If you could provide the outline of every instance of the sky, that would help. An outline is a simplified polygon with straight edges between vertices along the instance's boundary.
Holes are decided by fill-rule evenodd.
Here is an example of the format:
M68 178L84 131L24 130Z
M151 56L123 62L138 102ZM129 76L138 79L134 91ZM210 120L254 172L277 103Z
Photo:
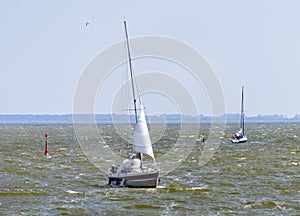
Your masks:
M73 101L77 86L86 67L99 53L124 39L123 17L126 17L130 37L153 35L175 39L190 46L204 57L213 70L222 88L225 100L225 113L238 113L240 108L241 86L245 86L245 111L248 116L277 114L291 116L300 113L299 87L300 77L300 41L299 14L300 2L296 0L249 0L205 1L201 0L179 1L167 0L139 1L135 0L115 1L70 1L47 0L45 1L23 0L0 1L0 24L1 28L0 45L0 95L1 99L0 114L68 114L73 112ZM119 77L113 74L99 90L95 102L95 112L100 113L111 113L110 95L117 91L116 85L107 83ZM193 96L200 113L211 114L209 99L202 86L198 95L196 84L186 78L183 84ZM158 100L151 94L146 95L148 106L156 107L151 112L176 112L176 104L166 100L160 95ZM173 64L153 61L156 65L148 70L165 71L179 80L187 72ZM148 59L136 62L135 73L144 72L149 64Z

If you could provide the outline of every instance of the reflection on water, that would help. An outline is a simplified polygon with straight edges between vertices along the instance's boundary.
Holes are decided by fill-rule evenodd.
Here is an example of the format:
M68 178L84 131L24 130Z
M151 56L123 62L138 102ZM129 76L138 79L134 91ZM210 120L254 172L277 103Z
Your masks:
M249 123L246 128L249 141L243 144L231 144L228 139L236 129L236 125L227 124L224 134L221 138L221 144L211 160L201 168L198 164L199 157L204 147L201 136L207 136L209 129L208 125L201 125L195 148L188 158L177 169L162 177L160 185L157 189L146 189L112 188L108 186L106 176L93 165L83 153L76 139L72 125L66 124L0 124L0 159L1 165L0 176L1 180L0 193L0 215L26 214L31 215L66 214L79 215L101 215L110 214L126 215L130 214L137 215L145 214L150 215L221 214L256 214L267 213L271 214L294 215L299 214L300 210L300 159L300 123ZM112 125L99 125L99 132L104 139L108 148L117 153L121 147L125 152L130 150L131 146L128 140L121 139L123 135L117 134ZM168 125L162 137L154 145L154 151L158 158L170 150L180 135L179 131L180 125ZM49 135L49 158L44 157L44 135L47 131ZM86 139L92 139L87 134Z

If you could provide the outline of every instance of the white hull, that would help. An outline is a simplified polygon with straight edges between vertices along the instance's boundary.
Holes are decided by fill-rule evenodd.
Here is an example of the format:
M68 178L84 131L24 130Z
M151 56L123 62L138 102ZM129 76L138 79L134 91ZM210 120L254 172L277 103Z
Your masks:
M247 136L243 137L239 139L231 139L231 142L234 143L243 143L247 142L247 137L245 137Z

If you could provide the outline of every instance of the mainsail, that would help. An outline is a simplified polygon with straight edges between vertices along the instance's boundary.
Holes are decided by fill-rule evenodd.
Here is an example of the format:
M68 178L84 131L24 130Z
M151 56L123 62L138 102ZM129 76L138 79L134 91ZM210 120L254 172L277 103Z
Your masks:
M134 151L141 153L146 154L150 156L155 160L149 133L145 117L144 109L143 106L141 106L140 113L137 124L136 125L134 135L134 140L133 147Z
M241 107L241 117L240 122L241 134L244 135L244 87L242 87L242 92Z

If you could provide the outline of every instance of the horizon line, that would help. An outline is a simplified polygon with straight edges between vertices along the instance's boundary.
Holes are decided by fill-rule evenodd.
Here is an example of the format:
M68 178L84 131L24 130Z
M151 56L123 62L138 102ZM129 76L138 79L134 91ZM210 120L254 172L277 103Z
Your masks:
M45 115L52 116L57 116L76 115L126 115L130 116L135 114L131 114L111 113L84 113L80 114L66 113L0 113L0 116L27 116L41 116ZM240 115L240 113L225 113L221 115L215 116L210 115L206 114L196 114L198 115L190 114L170 113L163 113L159 114L147 114L147 116L151 116L168 115L172 115L191 116L198 116L215 117L219 117L225 115ZM300 115L300 113L296 113L292 115L275 113L271 113L269 114L255 114L249 115L245 114L246 117L266 116L278 116L290 118L292 116L296 116Z

